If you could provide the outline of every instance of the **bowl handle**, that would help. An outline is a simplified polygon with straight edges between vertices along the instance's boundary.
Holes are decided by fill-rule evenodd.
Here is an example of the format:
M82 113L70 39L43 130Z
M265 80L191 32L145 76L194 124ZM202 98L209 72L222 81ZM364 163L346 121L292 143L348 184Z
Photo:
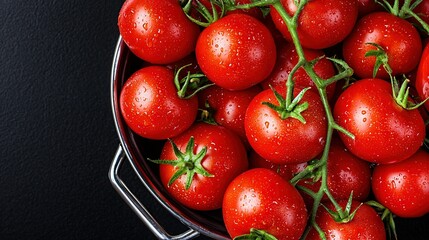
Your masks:
M189 229L189 230L181 234L175 235L171 235L167 233L164 229L148 211L144 206L129 189L121 179L118 175L119 170L124 161L125 155L121 145L116 152L109 170L108 176L110 181L115 189L123 199L152 232L158 239L169 239L173 240L178 239L191 239L199 236L199 232L193 229Z

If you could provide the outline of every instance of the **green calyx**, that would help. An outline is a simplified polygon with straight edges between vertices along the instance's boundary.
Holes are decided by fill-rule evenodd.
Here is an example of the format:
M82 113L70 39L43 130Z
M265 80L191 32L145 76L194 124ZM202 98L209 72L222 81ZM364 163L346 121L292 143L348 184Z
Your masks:
M249 234L246 234L235 237L234 240L277 240L277 238L270 234L265 231L256 229L255 228L251 228Z
M303 113L309 106L308 102L301 103L301 101L306 91L307 91L311 88L306 88L299 92L299 93L291 102L287 101L288 97L285 98L279 93L271 86L270 87L274 94L279 104L280 105L276 105L272 103L268 102L263 102L261 103L271 108L276 111L279 115L282 120L286 119L290 117L294 118L298 120L305 125L306 121L302 115L302 111Z
M174 83L176 87L178 96L183 99L187 99L191 98L197 94L198 92L203 90L209 87L214 85L214 83L210 82L204 74L200 73L196 73L192 74L188 71L187 75L185 77L181 78L179 77L181 72L187 67L192 65L193 64L188 64L181 67L177 70L175 71L174 78Z
M169 186L182 175L186 175L185 189L187 190L191 187L193 177L196 173L206 177L214 177L206 170L205 170L201 163L202 159L205 157L207 150L206 146L199 152L196 154L193 153L194 145L194 139L195 138L191 137L187 144L185 152L181 152L177 145L173 141L169 139L170 142L173 148L174 153L177 159L175 160L155 160L147 159L150 161L159 164L168 164L173 166L178 169L169 180L168 185Z
M373 78L375 78L380 67L383 66L384 70L391 76L392 72L392 70L388 63L388 56L384 49L378 44L377 43L369 42L365 44L368 44L376 47L376 50L368 50L370 51L366 52L365 57L369 57L372 56L376 58L376 59L373 71Z
M416 19L418 23L418 28L427 34L429 34L429 26L419 15L414 12L414 10L417 6L423 2L423 0L405 0L402 6L400 6L399 1L400 0L396 0L392 3L387 0L383 0L381 1L375 0L377 3L384 7L387 11L396 16L403 19L412 18Z
M354 217L357 211L363 203L362 203L351 212L351 209L353 201L353 192L351 192L347 203L344 209L336 209L335 211L331 210L324 205L322 203L322 205L325 209L333 218L336 222L341 223L347 223L353 220Z
M410 99L409 94L409 88L408 84L410 81L409 79L405 79L402 83L400 87L398 82L396 78L394 76L391 80L392 89L393 95L393 97L398 105L407 110L413 110L418 108L424 104L429 98L417 104L416 104L408 99Z

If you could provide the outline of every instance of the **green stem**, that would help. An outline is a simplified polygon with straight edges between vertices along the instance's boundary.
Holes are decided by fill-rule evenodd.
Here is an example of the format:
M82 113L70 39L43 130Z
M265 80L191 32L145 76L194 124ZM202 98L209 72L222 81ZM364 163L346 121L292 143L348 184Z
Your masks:
M332 196L327 185L327 163L330 146L334 129L341 129L346 132L346 130L339 127L335 122L329 103L327 95L326 88L328 85L345 77L350 77L353 73L353 71L348 69L333 77L326 82L315 73L312 63L307 61L305 58L304 52L297 33L298 18L300 13L309 0L301 0L298 4L296 13L292 17L288 15L281 3L277 2L272 5L277 11L288 28L290 34L298 56L299 60L287 80L287 86L293 86L292 78L294 73L298 68L303 67L306 72L316 85L322 102L324 107L328 124L327 129L326 141L322 156L317 166L321 172L321 186L317 192L318 193L310 194L314 200L309 219L309 223L302 237L300 238L305 239L311 228L314 226L321 236L325 236L323 232L317 225L315 219L318 208L323 197L326 193L340 215L343 218L344 212L337 202ZM291 180L293 183L299 181L299 178L309 173L307 172L301 175L299 174ZM305 170L310 172L311 169ZM352 133L347 135L352 136Z

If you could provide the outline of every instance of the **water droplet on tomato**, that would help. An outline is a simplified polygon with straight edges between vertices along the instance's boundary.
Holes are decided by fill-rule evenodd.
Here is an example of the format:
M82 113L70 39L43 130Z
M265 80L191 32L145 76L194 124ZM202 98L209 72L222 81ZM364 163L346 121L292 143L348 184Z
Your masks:
M270 124L267 120L264 124L266 128L270 128L269 127Z

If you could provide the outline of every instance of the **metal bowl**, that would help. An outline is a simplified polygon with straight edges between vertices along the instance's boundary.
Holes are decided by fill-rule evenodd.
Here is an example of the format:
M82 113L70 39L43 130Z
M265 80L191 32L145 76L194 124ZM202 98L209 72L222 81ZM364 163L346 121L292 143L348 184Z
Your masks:
M112 162L109 172L109 178L114 188L136 214L148 227L158 239L192 239L202 234L214 239L229 239L228 235L223 223L220 211L212 211L204 212L191 210L182 206L169 196L159 180L158 173L158 168L152 163L145 160L149 157L157 158L163 144L163 141L158 141L143 139L132 132L125 123L121 115L119 105L119 98L122 87L127 78L142 65L142 61L137 59L130 51L123 41L119 36L115 51L111 75L111 104L116 130L120 140L120 144ZM122 165L127 160L142 183L158 202L183 224L189 228L189 230L179 235L170 235L157 221L148 211L143 201L140 201L131 191L119 176L119 171Z

